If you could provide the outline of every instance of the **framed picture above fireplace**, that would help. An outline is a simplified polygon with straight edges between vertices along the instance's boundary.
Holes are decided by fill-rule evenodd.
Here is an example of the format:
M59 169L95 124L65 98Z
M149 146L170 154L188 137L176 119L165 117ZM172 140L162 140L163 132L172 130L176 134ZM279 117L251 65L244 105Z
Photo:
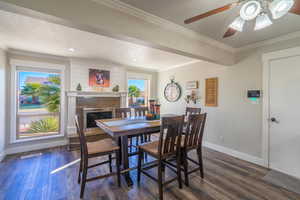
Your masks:
M89 86L92 87L109 87L110 85L110 71L105 70L93 69L89 69Z

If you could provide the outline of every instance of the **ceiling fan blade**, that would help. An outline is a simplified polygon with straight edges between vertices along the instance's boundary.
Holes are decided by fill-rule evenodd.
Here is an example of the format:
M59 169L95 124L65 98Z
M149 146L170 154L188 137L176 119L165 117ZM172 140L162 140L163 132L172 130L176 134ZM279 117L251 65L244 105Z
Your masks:
M236 3L231 3L219 8L212 10L209 11L205 13L195 16L184 21L185 24L189 24L199 20L206 17L217 14L221 12L225 11L234 7L238 5L238 2L234 2Z
M232 28L228 28L228 29L223 36L223 38L225 38L229 37L233 35L238 31Z
M300 0L295 0L295 4L294 5L289 12L295 14L300 15Z

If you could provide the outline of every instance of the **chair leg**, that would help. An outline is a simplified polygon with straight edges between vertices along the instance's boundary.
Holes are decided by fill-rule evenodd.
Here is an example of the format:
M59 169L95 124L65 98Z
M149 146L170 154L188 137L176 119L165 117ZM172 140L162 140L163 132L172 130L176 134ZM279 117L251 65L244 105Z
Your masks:
M130 137L129 139L130 141L130 145L129 143L130 148L130 152L132 152L132 137Z
M178 153L177 156L176 163L177 161L176 165L177 169L177 179L180 190L182 188L182 184L181 171L181 160L182 162L181 157L181 153Z
M79 169L78 176L78 185L81 181L81 177L82 169L82 165L83 163L82 162L83 160L81 156Z
M187 152L184 150L182 150L182 158L181 156L183 166L184 168L185 184L187 186L189 186L189 182L188 171L188 167Z
M141 143L144 143L144 134L142 134L141 136L140 134Z
M163 161L165 161L164 159L161 164L162 164L162 171L165 172L166 165L165 164Z
M203 163L202 154L202 149L200 148L198 150L197 148L197 152L199 161L200 172L202 180L204 177Z
M119 137L118 140L118 146L120 147L119 152L119 158L121 164L122 162L122 150L121 146L122 148L121 137Z
M81 184L80 197L81 198L83 198L84 194L85 187L86 183L87 175L88 165L88 161L85 157L84 159L83 164L82 180Z
M143 157L144 157L144 162L146 163L148 160L148 154L146 152Z
M141 177L142 164L142 160L144 156L142 155L144 154L142 150L140 149L138 149L138 161L137 176L137 181L139 185Z
M136 136L135 138L135 142L136 148L139 144L139 136Z
M112 172L112 155L110 154L108 155L109 159L109 168L111 174Z
M161 160L159 160L158 167L158 182L159 196L159 200L163 200L163 184L162 180L163 182L162 177L162 164Z
M116 162L117 176L117 181L119 188L121 185L121 179L120 166L121 162L120 164L120 156L119 151L116 151L115 155L116 153Z

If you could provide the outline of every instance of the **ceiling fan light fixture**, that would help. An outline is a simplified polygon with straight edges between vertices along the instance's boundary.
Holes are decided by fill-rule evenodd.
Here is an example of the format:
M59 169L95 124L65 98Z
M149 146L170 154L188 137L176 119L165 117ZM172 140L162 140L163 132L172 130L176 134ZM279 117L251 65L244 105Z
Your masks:
M266 13L262 13L264 14L261 14L257 16L255 25L254 29L255 31L258 30L265 28L273 24L269 17Z
M238 31L241 32L243 31L244 23L245 25L245 21L246 20L242 19L240 16L236 18L229 26L229 27Z
M242 19L247 21L252 20L257 17L261 10L262 9L261 4L259 1L255 0L250 0L243 4L240 10L240 16Z
M277 19L280 18L289 12L289 11L293 6L295 2L294 0L275 0L270 3L269 8L272 14L273 19Z

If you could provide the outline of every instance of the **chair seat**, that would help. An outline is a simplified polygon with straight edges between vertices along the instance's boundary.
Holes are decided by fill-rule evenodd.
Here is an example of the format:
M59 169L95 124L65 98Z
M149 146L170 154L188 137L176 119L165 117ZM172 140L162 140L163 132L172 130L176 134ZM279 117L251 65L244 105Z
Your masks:
M96 154L101 153L110 152L114 151L119 150L119 147L112 139L108 138L106 139L101 140L94 142L88 142L87 145L88 150L88 154Z
M147 143L144 144L139 146L143 151L147 152L152 155L156 157L160 156L159 155L158 146L159 148L159 140L155 141ZM163 155L163 157L165 157L169 155L170 154L167 154ZM164 152L163 149L162 152ZM176 145L176 140L175 143ZM175 147L176 149L176 146Z
M155 141L147 143L146 143L142 145L139 146L142 150L147 152L151 154L151 155L158 156L159 154L158 149L159 141Z

